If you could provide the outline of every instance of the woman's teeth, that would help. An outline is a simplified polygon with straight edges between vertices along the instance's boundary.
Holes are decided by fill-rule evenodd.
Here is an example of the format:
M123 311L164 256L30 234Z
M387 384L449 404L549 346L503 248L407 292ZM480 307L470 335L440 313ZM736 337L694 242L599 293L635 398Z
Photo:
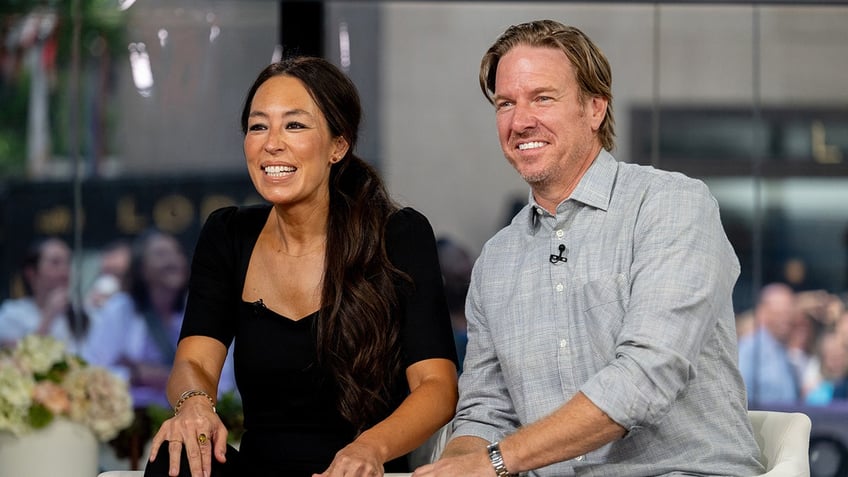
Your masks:
M263 169L265 173L270 176L282 176L296 171L296 168L291 166L267 166Z

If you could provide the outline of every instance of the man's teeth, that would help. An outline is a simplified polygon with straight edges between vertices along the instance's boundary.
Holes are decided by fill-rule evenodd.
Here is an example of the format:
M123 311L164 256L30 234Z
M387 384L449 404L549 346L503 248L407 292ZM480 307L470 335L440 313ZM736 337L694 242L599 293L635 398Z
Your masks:
M282 176L286 174L295 172L297 168L290 166L266 166L264 169L265 173L271 176Z
M518 149L520 150L524 150L533 149L541 147L545 145L545 143L540 141L524 143L518 145Z

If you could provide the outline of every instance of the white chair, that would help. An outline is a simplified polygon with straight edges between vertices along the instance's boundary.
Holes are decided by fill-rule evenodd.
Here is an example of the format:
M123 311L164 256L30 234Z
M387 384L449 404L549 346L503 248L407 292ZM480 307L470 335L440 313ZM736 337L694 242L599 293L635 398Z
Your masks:
M807 415L797 412L785 412L750 410L748 414L751 421L756 440L761 452L760 459L767 471L759 477L810 477L809 454L809 447L811 427L811 420Z

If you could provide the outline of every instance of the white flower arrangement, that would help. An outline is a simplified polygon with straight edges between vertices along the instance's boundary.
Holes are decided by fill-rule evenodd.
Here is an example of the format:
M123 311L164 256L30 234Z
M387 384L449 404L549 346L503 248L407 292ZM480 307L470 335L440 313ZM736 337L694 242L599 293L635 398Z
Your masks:
M134 421L133 406L127 383L104 368L87 365L81 358L67 352L63 343L51 337L29 335L21 340L14 349L0 351L0 429L19 435L45 427L56 417L63 417L88 427L100 441L109 441Z

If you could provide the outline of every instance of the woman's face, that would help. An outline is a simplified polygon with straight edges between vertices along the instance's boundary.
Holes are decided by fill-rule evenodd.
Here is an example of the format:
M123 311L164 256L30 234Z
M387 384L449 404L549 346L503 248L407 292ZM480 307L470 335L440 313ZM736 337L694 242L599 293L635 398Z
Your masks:
M188 262L176 238L168 235L158 234L151 237L145 245L142 269L143 277L149 288L159 288L179 291L185 287L189 275Z
M266 200L276 205L294 206L326 203L329 199L329 179L331 166L343 157L348 147L347 142L339 137L332 137L323 114L301 81L293 77L277 76L269 79L259 87L251 103L244 143L244 151L249 174L258 193Z
M58 288L67 288L69 284L71 265L71 250L65 243L58 240L47 240L42 246L39 260L30 280L30 284L33 290L34 295L38 296L42 296L47 293Z

